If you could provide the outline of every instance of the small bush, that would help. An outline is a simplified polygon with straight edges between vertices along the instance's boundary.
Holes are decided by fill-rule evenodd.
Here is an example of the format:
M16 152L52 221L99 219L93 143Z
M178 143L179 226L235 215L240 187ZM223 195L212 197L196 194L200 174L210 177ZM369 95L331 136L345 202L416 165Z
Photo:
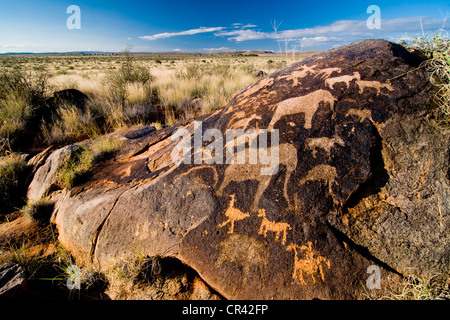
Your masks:
M26 163L23 157L16 154L12 153L8 155L0 158L0 214L6 214L22 205L23 201L23 197L26 189L25 187L26 171L27 168Z
M432 38L426 37L421 37L411 38L412 44L408 47L421 50L428 58L422 65L430 72L430 82L437 87L437 92L434 99L438 106L439 114L438 119L441 124L446 126L450 126L450 39L442 34L435 34Z
M41 226L45 226L49 224L52 213L53 212L54 204L46 200L43 199L39 201L34 203L30 203L25 206L22 210L23 213L29 216Z
M47 143L52 144L57 143L55 144L71 143L82 139L102 133L96 124L90 109L87 108L84 112L75 106L67 105L62 105L53 116L53 120L51 124L43 123L41 127L43 136Z
M31 118L33 114L33 109L31 105L22 97L11 91L5 98L0 100L0 138L5 139L10 139L12 140L20 135L24 131L27 124Z
M4 69L0 71L0 139L8 139L11 145L15 146L15 139L20 138L21 134L35 127L39 122L40 113L41 109L45 107L45 103L51 89L48 83L46 74L42 73L27 73L18 69Z
M123 145L123 141L116 138L100 138L92 144L86 147L81 147L76 151L72 155L65 163L60 166L57 173L57 179L56 183L59 187L71 189L82 177L92 170L93 167L101 160L115 152Z
M199 79L203 76L204 72L205 68L204 70L196 61L190 63L186 66L185 70L180 70L175 73L176 77L180 79L185 79L190 80L195 79Z
M126 49L123 53L124 61L122 64L120 69L116 71L111 71L106 77L106 82L109 88L112 98L116 101L124 102L127 96L127 85L130 84L138 83L142 85L146 85L154 80L153 76L148 69L141 65L136 64L136 60L133 56L129 54L129 49Z

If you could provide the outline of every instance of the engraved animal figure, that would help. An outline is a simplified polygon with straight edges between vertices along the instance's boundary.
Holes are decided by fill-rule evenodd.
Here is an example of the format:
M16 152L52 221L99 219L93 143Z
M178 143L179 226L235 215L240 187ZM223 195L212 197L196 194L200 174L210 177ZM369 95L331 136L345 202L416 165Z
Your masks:
M230 229L229 227L228 233L233 233L234 231L234 222L239 221L249 217L251 215L247 213L245 213L234 207L235 197L233 193L231 196L230 194L231 200L227 209L225 212L225 215L228 219L217 226L220 228L224 227L225 225L230 224Z
M278 241L281 232L283 234L281 243L284 245L286 242L287 231L292 229L290 225L288 223L271 221L266 218L266 214L265 209L261 209L259 210L258 211L258 217L262 217L261 225L259 230L258 233L264 235L264 237L267 237L267 232L270 231L275 233L275 241Z
M241 111L235 113L232 117L230 121L232 123L230 127L228 128L233 129L241 129L245 130L249 127L249 123L253 120L256 120L256 126L258 126L258 122L257 121L262 119L263 118L255 113L249 116L246 116L245 112Z
M330 194L332 194L332 190L331 188L333 183L336 183L336 179L337 175L336 168L328 165L322 164L321 164L314 167L310 170L308 172L306 176L298 181L298 185L300 186L306 183L307 181L324 180L328 183L329 191Z
M312 249L312 244L309 240L306 245L298 246L292 243L285 249L288 251L294 251L294 267L292 277L294 279L298 279L301 285L307 285L306 278L308 275L311 279L313 284L317 283L316 282L316 275L318 274L321 280L324 281L324 274L322 264L330 268L330 261L324 257L317 254L317 252ZM298 249L304 252L304 258L300 259L298 253L297 249Z
M252 266L259 271L260 278L264 278L266 273L266 267L269 257L269 250L264 243L245 235L233 234L218 244L219 250L218 258L215 263L215 268L219 268L225 261L236 263L242 270L242 279L241 284L245 285L247 281L248 275Z
M314 78L318 76L320 76L321 79L328 78L329 78L332 73L334 72L341 73L342 69L340 68L327 68L320 70L320 71Z
M369 119L371 122L372 120L372 114L370 109L358 109L353 108L349 109L345 115L345 116L349 116L353 115L359 117L361 122L366 121L364 120Z
M330 154L331 148L336 144L341 146L345 146L345 145L344 141L337 135L335 135L331 138L324 137L314 138L307 138L306 140L306 144L309 149L313 150L313 157L317 153L316 149L319 148L324 149L329 156Z
M310 74L316 74L316 70L315 69L316 65L309 67L307 65L303 65L300 70L297 70L293 71L288 75L277 78L277 82L281 79L290 80L292 80L292 87L296 86L300 83L299 80L300 79L304 77L309 73Z
M257 92L265 87L268 87L272 85L275 79L268 77L262 79L253 85L249 86L248 89L241 92L245 94L244 97L247 97Z
M331 89L333 89L335 84L340 82L344 82L345 83L347 88L348 88L351 81L354 80L360 80L361 78L359 72L354 72L353 75L345 75L337 77L325 79L325 85L327 86Z
M380 94L381 88L384 88L388 90L388 91L392 91L394 90L390 84L383 84L377 81L369 81L357 80L356 83L358 85L359 89L359 93L363 93L364 89L367 88L372 88L376 89L377 93L377 95Z
M274 128L275 123L279 121L283 116L292 115L301 113L305 113L305 123L304 127L307 129L311 129L312 121L313 116L317 110L321 102L325 103L329 103L332 109L334 107L334 103L336 99L329 91L320 89L304 96L287 99L280 102L277 106L272 118L271 122L269 123L268 130L270 130Z
M266 167L268 165L261 164L258 160L258 164L248 164L247 162L244 164L232 164L228 165L225 171L223 180L216 193L218 196L222 196L223 191L228 184L233 181L236 182L242 182L248 180L258 180L258 186L253 199L251 207L251 211L256 213L258 208L259 201L264 192L269 185L272 177L271 175L261 175L260 171L262 167ZM280 165L283 164L286 166L286 174L284 182L284 195L289 207L290 207L290 202L287 191L288 183L291 175L297 167L297 149L292 145L287 143L279 145L279 153L280 157L279 159Z
M377 95L380 94L382 88L387 89L389 92L394 90L390 84L384 84L377 81L373 81L361 80L361 76L358 72L354 72L353 75L344 75L339 77L329 78L325 80L325 85L332 89L333 89L335 84L343 81L348 89L352 80L356 80L355 82L359 89L359 93L363 93L365 88L373 88L377 91Z
M189 175L194 172L196 172L205 169L210 169L212 173L212 175L209 175L213 178L214 182L215 183L211 186L213 187L215 187L217 184L218 180L218 176L216 168L213 166L205 165L203 166L195 166L191 168L187 171L181 174L180 173L180 177L184 176ZM202 181L198 180L196 182L201 184L206 188L212 187L209 185L208 185Z

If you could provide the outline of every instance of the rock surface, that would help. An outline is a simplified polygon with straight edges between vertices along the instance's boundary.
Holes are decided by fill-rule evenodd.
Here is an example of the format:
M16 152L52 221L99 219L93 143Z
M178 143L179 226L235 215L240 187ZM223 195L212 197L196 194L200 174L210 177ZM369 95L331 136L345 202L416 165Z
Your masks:
M382 266L382 279L390 272L408 273L449 272L449 166L450 134L434 127L426 117L432 107L433 89L424 70L417 68L423 60L399 46L382 40L366 40L314 56L268 76L241 91L223 108L212 114L172 126L129 141L114 157L99 164L87 181L71 190L66 190L56 205L53 217L59 232L59 239L80 263L94 262L104 268L120 258L133 255L136 248L142 248L146 256L161 255L174 257L196 270L201 278L226 299L359 299L365 288L368 267L375 264ZM279 165L272 175L260 175L266 164L196 164L174 163L170 155L179 142L170 139L176 129L186 129L193 136L213 128L225 137L227 129L279 129ZM204 137L203 147L209 147L211 139Z
M128 139L135 139L140 138L147 135L156 130L157 129L153 126L148 126L144 125L146 126L141 126L134 128L133 128L129 130L125 130L128 131L123 133L124 137Z
M27 288L27 284L25 274L20 266L16 264L11 263L8 263L0 265L0 300L22 298L26 294Z
M45 160L44 164L37 169L34 175L34 177L28 188L27 197L29 202L33 203L38 201L50 191L51 191L57 179L57 172L62 163L71 157L74 152L80 148L74 145L70 145L59 149L55 151ZM45 156L35 158L29 161L32 165L34 162L39 163L39 159ZM43 154L51 148L48 148L41 153Z

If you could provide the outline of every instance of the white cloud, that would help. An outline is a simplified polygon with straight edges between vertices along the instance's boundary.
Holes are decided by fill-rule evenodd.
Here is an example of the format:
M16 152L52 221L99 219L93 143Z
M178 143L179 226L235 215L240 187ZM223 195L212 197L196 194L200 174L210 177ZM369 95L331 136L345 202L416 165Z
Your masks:
M218 48L204 48L201 50L206 51L215 52L222 51L232 50L228 47L220 47Z
M299 40L300 45L304 47L309 47L318 46L326 44L332 44L338 42L345 40L344 39L337 37L330 37L318 36L316 37L304 37L300 39Z
M139 37L140 39L147 40L154 40L172 37L176 36L193 35L201 33L207 33L216 32L224 29L224 27L209 27L211 28L203 27L199 27L201 28L187 30L179 32L171 32L173 33L166 32L153 35L149 36L143 36Z
M422 27L426 35L430 34L441 28L444 20L427 17L409 17L405 18L381 19L381 29L368 29L366 20L339 20L327 25L321 25L308 28L271 31L266 32L259 29L253 24L234 23L229 27L203 27L177 32L167 32L146 36L139 37L140 39L149 40L154 40L167 38L178 36L193 35L203 33L213 33L217 37L223 37L231 41L240 42L254 40L276 40L283 41L287 48L289 41L292 48L299 47L308 47L321 46L334 47L348 43L370 38L382 38L390 40L398 40L405 36L414 36L418 34L422 34ZM222 47L218 48L204 48L203 51L219 51L232 50L227 47Z
M173 50L173 51L178 52L182 51L180 50L182 49L176 48L174 49Z
M249 23L245 25L241 23L233 23L231 26L235 28L253 28L257 27L257 25L251 24Z
M253 24L248 23L248 24L242 26L242 28L254 28L258 26Z
M219 36L230 37L229 40L234 40L238 42L242 41L253 40L270 39L272 38L270 33L262 32L249 29L239 29L241 30L225 31L215 33L216 36Z
M304 40L304 46L311 46L320 42L344 41L344 37L351 40L355 38L365 38L373 36L380 37L392 38L394 33L407 33L412 32L421 33L422 25L425 32L434 32L442 26L443 20L426 17L409 17L405 18L385 19L381 21L381 30L367 28L366 20L340 20L328 25L301 29L283 30L276 32L264 32L252 29L245 29L243 25L237 30L225 30L215 33L216 36L228 37L228 39L238 42L253 40L273 39L284 40Z
M24 44L3 44L5 45L0 44L0 47L3 48L20 48L33 47L32 45Z

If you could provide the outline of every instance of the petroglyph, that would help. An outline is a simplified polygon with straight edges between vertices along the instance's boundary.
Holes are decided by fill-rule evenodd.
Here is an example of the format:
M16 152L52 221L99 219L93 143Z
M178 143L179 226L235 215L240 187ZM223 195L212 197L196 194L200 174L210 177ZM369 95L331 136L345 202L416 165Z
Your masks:
M274 79L269 77L262 79L252 86L248 88L245 92L245 94L242 98L247 97L257 92L265 87L268 87L272 85L274 81Z
M328 78L334 72L341 73L342 69L340 68L326 68L319 71L315 70L316 65L309 67L305 65L303 66L302 66L300 70L297 70L292 72L288 75L277 78L277 80L283 79L287 80L291 80L293 81L292 86L296 86L301 83L300 82L299 80L309 74L314 76L315 77L320 76L320 78Z
M306 277L309 276L314 284L316 283L316 275L319 275L320 279L324 282L324 274L322 264L330 268L330 261L324 257L319 255L316 251L312 249L312 242L308 241L305 245L300 246L291 243L286 249L288 251L294 251L294 266L292 276L293 279L297 279L301 285L307 285ZM304 251L303 258L299 259L299 253L297 250Z
M361 80L359 72L354 72L353 75L344 75L339 77L329 78L325 80L325 85L329 87L330 89L334 89L334 85L337 83L343 82L345 83L347 88L349 87L351 81L354 80Z
M324 149L329 156L330 154L331 149L335 144L339 145L343 147L345 146L345 145L344 141L338 136L336 135L331 138L324 137L314 138L310 138L306 139L306 144L309 149L313 150L313 156L315 157L317 151L315 150L318 148Z
M261 224L258 233L264 235L262 236L267 237L267 233L268 231L276 233L275 234L275 241L278 241L281 232L283 234L281 242L284 245L286 242L287 232L292 229L290 225L288 223L271 221L266 218L266 214L265 209L261 209L257 211L259 212L257 216L262 218Z
M323 79L325 78L329 78L333 72L341 73L342 71L342 69L340 68L327 68L320 70L320 72L314 77L321 76L319 77Z
M187 171L180 174L180 178L181 177L191 174L192 172L196 172L200 170L206 169L212 171L212 175L214 180L214 184L210 186L205 184L206 183L201 183L206 187L215 187L217 184L218 180L218 176L216 168L214 166L210 166L204 165L206 166L195 166L191 168Z
M296 86L300 84L299 79L305 77L308 73L310 74L314 74L317 72L313 69L317 66L315 65L309 67L305 65L299 70L294 71L289 74L289 75L277 78L277 81L281 79L289 80L293 80L292 86Z
M230 121L231 123L230 129L241 129L245 130L249 127L249 123L253 120L260 120L263 118L255 113L247 117L245 112L244 111L240 111L235 113L232 117ZM257 127L253 129L258 129L258 127Z
M373 81L361 80L361 76L360 76L359 72L354 72L353 75L344 75L339 77L329 78L325 80L325 85L333 90L336 83L344 82L346 84L346 88L350 88L350 82L354 80L359 89L359 93L363 93L365 88L374 88L379 95L382 88L387 89L389 92L394 90L390 84L384 84L378 81Z
M388 91L392 91L394 90L390 84L383 84L377 81L371 81L357 80L356 83L358 85L359 89L359 93L363 93L364 89L367 88L375 88L377 92L377 95L380 94L382 88L384 88L388 90Z
M372 121L371 109L360 109L350 108L345 115L346 116L354 115L360 118L360 122L362 122L368 119Z
M242 270L242 279L241 284L245 286L251 267L256 268L259 272L260 277L264 279L266 272L266 267L269 257L269 250L264 243L245 235L233 234L218 244L219 250L218 258L215 263L215 268L219 268L225 261L236 263Z
M304 96L287 99L279 103L268 127L268 130L273 129L275 123L279 121L283 115L284 116L302 113L302 111L305 115L305 123L304 127L307 129L311 129L312 123L312 118L318 108L320 103L328 103L333 109L336 99L329 91L320 89Z
M235 200L235 196L233 193L231 196L230 194L231 200L227 209L225 212L225 215L228 219L217 226L220 228L224 227L225 225L230 224L230 229L229 227L228 233L234 233L234 222L239 221L249 217L250 215L249 213L245 213L234 207Z
M316 166L309 171L305 177L299 180L298 185L300 186L304 184L308 181L324 180L328 183L329 191L330 195L332 192L331 187L334 182L335 184L337 175L336 168L325 164L321 164Z
M258 186L253 199L254 199L251 206L251 212L257 212L259 201L261 197L271 181L272 175L260 175L261 169L267 165L259 163L255 164L250 164L247 162L244 164L230 164L225 170L223 181L215 193L219 196L222 196L224 189L232 182L242 182L248 180L258 180ZM278 147L280 156L279 163L286 166L286 171L283 192L290 208L288 193L288 183L291 175L297 167L297 150L292 144L282 144Z

